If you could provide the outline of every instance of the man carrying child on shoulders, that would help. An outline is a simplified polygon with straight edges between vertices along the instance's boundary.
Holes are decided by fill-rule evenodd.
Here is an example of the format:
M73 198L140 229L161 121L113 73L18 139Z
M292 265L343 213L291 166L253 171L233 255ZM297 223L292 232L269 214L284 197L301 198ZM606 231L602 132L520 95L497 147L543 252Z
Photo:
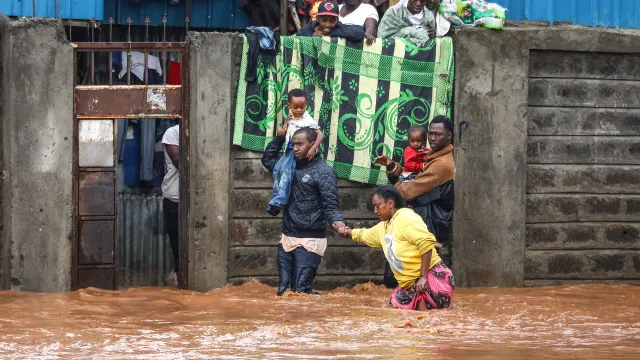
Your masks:
M274 195L284 187L288 197L284 196L282 234L278 248L279 296L289 289L295 292L314 294L312 284L327 246L326 232L327 222L336 231L346 225L339 209L337 178L335 172L316 152L319 145L318 133L322 134L317 125L298 128L292 135L289 141L287 135L297 121L303 122L306 117L298 108L306 109L306 93L301 90L294 90L290 93L289 106L292 117L287 119L286 128L278 130L278 136L271 141L263 153L262 165L271 172L292 152L295 164L289 181L280 181L275 173ZM279 156L285 142L291 142L286 147L284 156ZM282 172L290 172L285 165ZM269 213L273 212L270 206Z

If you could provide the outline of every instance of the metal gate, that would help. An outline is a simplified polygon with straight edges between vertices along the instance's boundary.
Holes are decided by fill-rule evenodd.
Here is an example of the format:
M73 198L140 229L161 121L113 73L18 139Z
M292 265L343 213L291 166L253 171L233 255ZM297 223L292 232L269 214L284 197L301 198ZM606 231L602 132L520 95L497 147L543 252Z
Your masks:
M186 288L188 283L188 255L189 151L189 43L100 43L74 43L74 136L73 155L74 199L72 278L72 289L95 287L110 289L118 289L118 243L116 174L118 167L116 154L118 137L116 119L149 118L173 118L179 120L181 157L179 170L180 194L179 210L180 236L180 272L178 280L180 288ZM108 85L95 85L94 68L96 53L108 53ZM149 85L149 52L162 53L162 85ZM167 85L167 53L180 53L180 85ZM114 84L112 64L113 54L126 54L126 81L116 79ZM140 65L132 61L132 52L144 54L143 84L132 84L132 66ZM78 59L80 54L84 54L86 72L90 71L91 85L78 85Z

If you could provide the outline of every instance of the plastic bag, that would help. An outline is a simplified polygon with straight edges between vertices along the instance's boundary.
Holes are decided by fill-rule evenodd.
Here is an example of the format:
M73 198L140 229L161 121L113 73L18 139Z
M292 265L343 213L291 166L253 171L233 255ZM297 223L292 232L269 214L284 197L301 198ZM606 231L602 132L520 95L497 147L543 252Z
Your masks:
M274 167L273 172L274 182L272 194L272 199L269 203L267 212L275 217L284 206L288 203L296 165L296 161L292 150L287 148L286 152L278 161Z
M454 25L459 26L480 26L493 29L503 29L506 16L506 9L499 5L494 3L489 3L485 0L442 0L439 8L439 12Z

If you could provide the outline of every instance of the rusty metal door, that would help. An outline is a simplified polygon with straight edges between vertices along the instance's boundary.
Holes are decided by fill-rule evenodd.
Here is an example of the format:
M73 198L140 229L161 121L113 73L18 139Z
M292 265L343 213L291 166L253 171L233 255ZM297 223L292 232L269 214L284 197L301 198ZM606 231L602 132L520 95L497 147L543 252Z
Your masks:
M117 192L116 183L117 161L116 153L117 143L117 119L138 118L174 118L179 120L181 157L180 176L180 254L181 270L178 276L179 287L186 288L187 282L188 246L187 227L189 194L188 160L189 142L188 102L189 96L188 77L189 43L74 43L74 146L73 150L74 192L74 217L72 275L72 288L98 287L108 289L117 289L118 275ZM148 85L148 75L144 75L144 85L131 85L132 52L144 53L144 74L147 74L149 52L162 52L162 68L167 69L167 52L180 53L181 73L181 85L166 85L166 71L163 71L163 85ZM90 64L91 84L95 84L94 77L94 56L96 52L108 53L109 85L79 85L76 78L78 71L78 54L83 53ZM114 52L128 54L126 84L114 85L111 65Z

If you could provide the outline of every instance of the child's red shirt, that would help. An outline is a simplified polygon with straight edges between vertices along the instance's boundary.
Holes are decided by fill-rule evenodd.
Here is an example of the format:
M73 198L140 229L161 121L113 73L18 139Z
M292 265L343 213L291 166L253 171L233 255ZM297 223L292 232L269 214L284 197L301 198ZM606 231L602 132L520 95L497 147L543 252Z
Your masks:
M404 163L403 172L418 172L423 169L425 158L429 150L425 146L421 151L417 151L410 146L407 146L404 151Z

